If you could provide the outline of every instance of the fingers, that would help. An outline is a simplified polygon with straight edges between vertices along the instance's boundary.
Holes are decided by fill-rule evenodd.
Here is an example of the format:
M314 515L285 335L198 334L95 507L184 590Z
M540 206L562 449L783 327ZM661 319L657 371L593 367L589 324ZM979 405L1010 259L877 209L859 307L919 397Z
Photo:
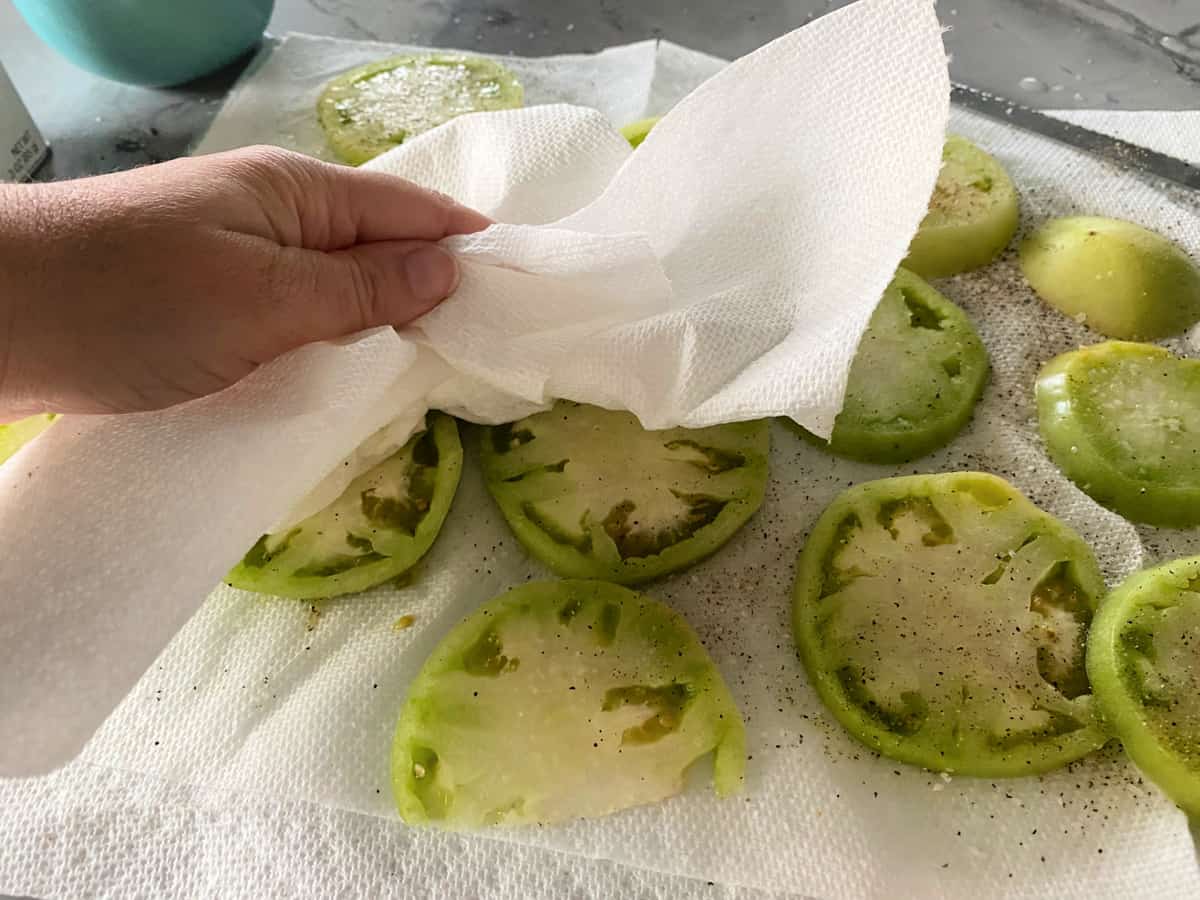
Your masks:
M233 228L250 221L247 231L277 240L281 245L320 250L337 250L368 242L407 240L437 241L447 236L482 230L493 223L485 216L458 203L448 197L393 175L326 163L274 147L253 147L214 156L215 164L230 168L255 200L255 208L238 217Z
M493 222L484 215L459 204L445 195L427 190L394 175L338 166L324 166L331 203L330 218L335 227L331 236L336 246L347 246L353 243L409 239L436 241L450 235L470 233L485 229Z
M459 281L458 265L449 253L432 243L416 241L379 241L322 255L314 285L317 297L303 301L305 314L314 316L314 331L307 340L328 339L378 326L407 324L430 310L453 292Z

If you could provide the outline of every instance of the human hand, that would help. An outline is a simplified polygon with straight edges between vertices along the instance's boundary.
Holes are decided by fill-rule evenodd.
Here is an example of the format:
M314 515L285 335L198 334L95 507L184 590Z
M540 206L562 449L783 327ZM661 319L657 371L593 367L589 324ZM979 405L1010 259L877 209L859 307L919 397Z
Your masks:
M310 342L334 338L375 326L405 324L431 309L456 287L459 273L452 257L433 243L446 236L482 230L488 218L394 176L334 166L279 149L261 147L175 161L111 175L46 185L0 186L0 422L40 412L111 413L161 408L221 390L281 353Z

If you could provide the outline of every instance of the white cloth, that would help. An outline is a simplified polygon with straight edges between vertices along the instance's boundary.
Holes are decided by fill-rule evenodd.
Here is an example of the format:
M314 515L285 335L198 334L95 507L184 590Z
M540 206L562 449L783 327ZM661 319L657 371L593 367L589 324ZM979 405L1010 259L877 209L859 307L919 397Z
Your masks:
M909 467L874 467L837 460L775 428L771 486L762 511L726 548L698 568L647 588L686 616L707 643L746 717L751 757L745 797L720 802L701 784L668 803L562 828L453 837L405 828L394 819L386 777L390 735L409 680L448 626L492 595L544 570L527 560L488 499L471 452L453 510L416 583L324 604L315 618L307 606L221 589L189 621L73 766L49 778L0 783L0 891L48 896L469 896L474 897L743 896L728 887L826 897L1194 897L1200 887L1184 820L1115 753L1100 754L1062 773L1005 782L941 778L875 758L852 741L822 709L794 656L788 625L792 568L807 528L846 483L908 471L984 468L1005 475L1094 544L1110 581L1140 565L1200 550L1200 535L1134 528L1102 510L1063 480L1039 450L1029 393L1039 363L1094 336L1038 304L1010 260L939 286L971 313L991 353L996 372L973 425L951 447ZM998 154L1022 189L1025 223L1076 208L1137 219L1167 232L1198 255L1200 235L1193 208L1075 152L955 110L950 125ZM720 67L719 61L667 44L640 44L588 58L512 59L535 104L565 99L599 108L617 123L664 110ZM267 140L313 152L322 146L310 116L314 89L336 71L387 52L379 46L292 37L230 98L202 150ZM886 22L845 19L821 40L853 62L852 76L886 92L914 50L897 4ZM852 110L822 55L807 62L822 75L832 130L845 145L864 138L844 123ZM864 189L864 194L908 176L898 164ZM294 459L280 451L271 457L273 477L283 476ZM398 633L390 625L402 614L415 615L414 627ZM367 379L362 409L371 408L375 381ZM623 102L603 86L620 76ZM1170 132L1174 116L1162 115L1156 130Z

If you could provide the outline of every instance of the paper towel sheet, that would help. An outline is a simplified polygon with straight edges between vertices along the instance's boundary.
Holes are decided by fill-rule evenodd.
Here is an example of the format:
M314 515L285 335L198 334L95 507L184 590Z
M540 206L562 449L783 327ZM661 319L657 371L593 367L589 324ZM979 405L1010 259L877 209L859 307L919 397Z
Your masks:
M73 755L113 701L132 685L129 670L149 663L179 621L240 557L247 529L291 524L335 499L366 460L346 456L365 439L383 453L382 424L400 445L433 406L478 423L511 420L562 398L635 412L647 427L697 426L786 414L820 435L831 430L859 338L921 218L939 169L949 87L940 31L930 0L867 0L778 39L722 70L678 103L635 154L601 111L558 103L458 118L383 155L369 165L457 193L458 199L506 221L444 243L460 259L462 278L453 296L411 326L282 357L239 383L234 402L221 393L165 412L76 422L69 418L0 471L0 545L22 565L0 568L0 639L14 650L0 658L0 679L10 693L0 710L2 773L37 774ZM311 385L300 433L292 435L289 400L297 385ZM367 390L354 392L353 377L368 370ZM649 99L654 79L644 77L639 96ZM47 554L56 541L73 552ZM121 606L115 615L93 595ZM287 478L263 477L283 465ZM140 633L125 626L145 615ZM118 672L107 660L122 653Z
M1071 110L1048 110L1047 115L1190 162L1200 166L1200 110L1159 111L1155 110L1098 110L1075 109Z
M397 826L388 796L386 752L407 682L448 626L486 599L525 578L547 575L515 543L488 498L470 450L460 494L440 539L409 589L384 588L316 608L222 589L191 620L86 751L85 760L50 779L0 783L0 890L80 896L130 892L145 884L158 896L344 894L415 897L433 894L497 897L557 896L709 896L673 876L821 897L1190 897L1200 890L1184 819L1116 754L1105 753L1043 778L990 782L936 777L875 757L850 740L821 708L790 648L787 599L796 554L819 511L848 483L906 472L978 467L1005 475L1094 544L1110 582L1137 566L1200 550L1200 535L1132 527L1096 506L1060 477L1038 448L1030 390L1039 363L1096 335L1040 306L1009 257L989 269L938 285L972 315L992 356L996 372L974 423L949 449L902 468L866 466L828 457L782 428L773 429L772 481L764 509L725 549L699 567L647 588L686 616L710 648L746 716L751 757L745 797L719 802L699 786L669 803L571 827L454 838ZM1195 208L1077 153L958 111L950 127L985 144L1009 168L1022 192L1024 223L1075 210L1125 216L1165 231L1195 255L1200 251ZM272 58L296 74L320 44L327 72L371 58L380 48L291 37ZM661 44L646 71L651 85L679 85L679 96L714 65L679 48ZM256 92L253 83L240 90L220 119L241 122L221 138L229 143L280 142L274 120L243 115ZM257 73L280 109L307 107L312 92L271 81L271 61ZM551 849L618 863L581 862L575 879ZM651 870L646 883L623 880L626 865ZM403 613L416 616L415 627L398 633L390 625ZM655 97L665 108L671 93L651 86L638 96ZM230 833L264 849L252 855Z
M44 836L41 842L22 842L8 848L5 871L22 871L18 882L0 876L0 885L37 898L276 898L469 898L473 900L555 900L593 898L668 900L699 896L709 900L761 900L800 896L704 882L604 860L591 860L532 846L450 834L432 834L362 814L318 808L300 801L268 801L244 793L198 788L98 768L40 779L23 785L27 805L22 811L22 827ZM60 802L63 790L79 791L87 800L68 810Z

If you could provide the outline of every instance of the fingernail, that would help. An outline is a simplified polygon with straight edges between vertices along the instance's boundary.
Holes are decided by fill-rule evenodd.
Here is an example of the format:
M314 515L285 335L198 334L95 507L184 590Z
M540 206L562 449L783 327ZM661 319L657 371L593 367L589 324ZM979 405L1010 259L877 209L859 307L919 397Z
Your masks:
M457 286L459 275L457 263L451 255L436 245L428 245L412 250L403 257L403 268L412 297L418 303L431 306L448 296Z

